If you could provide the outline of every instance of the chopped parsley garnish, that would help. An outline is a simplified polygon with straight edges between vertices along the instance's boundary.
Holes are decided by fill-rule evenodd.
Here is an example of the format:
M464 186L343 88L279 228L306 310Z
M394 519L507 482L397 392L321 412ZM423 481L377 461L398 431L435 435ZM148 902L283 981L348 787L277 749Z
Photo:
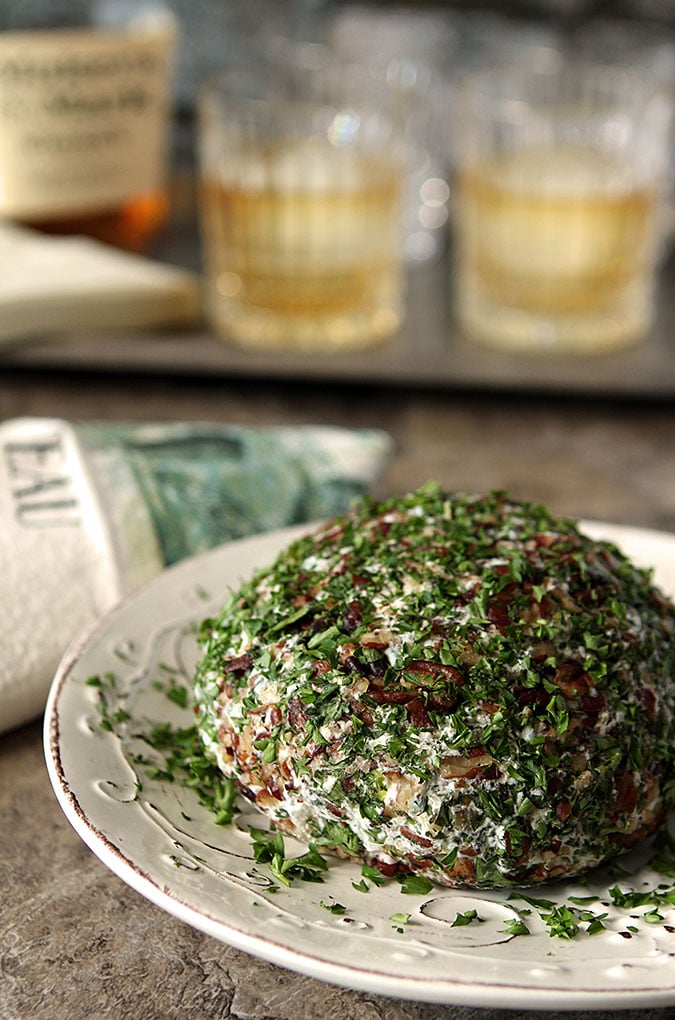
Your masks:
M522 919L518 918L514 918L505 920L503 931L513 936L530 935L530 930Z
M431 891L435 886L429 879L422 875L412 874L406 874L396 878L400 883L402 893L413 895L424 895Z
M235 782L231 777L226 777L206 754L197 727L193 725L185 728L175 727L167 723L160 723L153 726L143 737L150 747L161 756L161 766L156 765L146 758L137 758L136 763L142 765L148 778L159 778L171 782L177 781L195 790L201 804L211 812L216 825L228 825L237 811Z
M571 908L565 905L553 906L549 911L544 912L540 915L547 926L550 936L555 937L569 939L574 938L577 934L579 930L579 925L574 912Z
M267 864L273 876L285 886L290 886L294 879L310 882L324 882L323 874L328 868L328 863L311 843L306 853L296 858L286 858L283 835L279 832L272 832L252 827L249 830L256 862Z
M368 880L377 886L381 886L385 884L386 880L380 871L376 868L367 864L363 864L361 870L362 877Z
M458 912L451 924L451 927L457 927L466 926L475 922L480 923L484 922L485 919L481 917L476 909L470 909L464 912Z
M342 904L337 902L327 903L320 899L319 905L326 910L333 914L341 916L347 913L347 907Z
M172 680L166 689L166 695L168 699L172 701L180 707L184 708L187 707L189 699L189 692L187 686L179 684Z

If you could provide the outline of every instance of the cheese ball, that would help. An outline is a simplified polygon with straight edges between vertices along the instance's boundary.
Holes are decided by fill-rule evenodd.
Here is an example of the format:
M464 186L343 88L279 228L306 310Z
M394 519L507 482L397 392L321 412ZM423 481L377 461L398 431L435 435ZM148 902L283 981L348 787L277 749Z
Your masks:
M412 493L383 501L363 500L349 512L288 545L273 563L232 593L216 618L203 621L194 687L199 729L208 753L279 830L341 855L374 865L385 874L420 873L439 885L484 888L534 884L580 874L623 852L663 824L675 800L675 606L613 544L587 538L574 522L498 491L482 497L448 492L431 482Z

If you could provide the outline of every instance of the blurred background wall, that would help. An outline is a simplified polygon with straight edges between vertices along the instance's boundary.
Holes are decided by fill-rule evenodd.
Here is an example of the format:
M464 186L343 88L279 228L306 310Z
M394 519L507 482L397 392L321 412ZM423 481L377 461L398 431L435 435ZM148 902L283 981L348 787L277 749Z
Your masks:
M527 29L533 26L544 29L559 28L573 30L582 22L597 18L629 19L647 27L675 32L675 0L515 0L406 0L369 0L356 4L349 0L161 0L179 19L181 38L175 81L176 112L179 117L190 116L197 84L209 71L230 61L245 59L246 50L254 51L263 34L276 34L299 38L316 36L325 21L354 6L387 12L405 11L443 16L460 31L469 24L504 18ZM47 25L77 23L86 17L96 0L0 0L0 30ZM159 0L98 0L105 7L124 5L138 10L155 5Z

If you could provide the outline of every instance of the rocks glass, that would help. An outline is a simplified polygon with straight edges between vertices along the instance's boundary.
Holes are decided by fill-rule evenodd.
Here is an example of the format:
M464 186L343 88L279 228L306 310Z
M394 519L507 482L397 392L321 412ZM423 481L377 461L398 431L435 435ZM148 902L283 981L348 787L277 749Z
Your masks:
M668 187L671 146L672 98L667 89L635 67L560 60L543 69L501 68L466 78L458 97L454 285L457 316L464 332L471 338L500 348L528 351L587 353L617 349L638 341L648 332L653 314L654 279L665 222L664 199Z
M235 71L218 76L204 86L200 99L201 216L205 261L208 315L215 330L225 338L247 348L342 349L382 342L396 332L401 319L403 299L401 256L400 200L403 158L395 108L387 91L354 69L326 61L316 66L288 62L247 72Z

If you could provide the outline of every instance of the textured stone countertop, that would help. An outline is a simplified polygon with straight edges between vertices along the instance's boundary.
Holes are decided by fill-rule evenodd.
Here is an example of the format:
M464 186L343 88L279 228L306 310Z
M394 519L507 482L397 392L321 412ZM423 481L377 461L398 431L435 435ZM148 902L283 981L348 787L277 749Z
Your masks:
M0 738L0 1017L4 1020L151 1020L235 1018L265 1020L487 1020L516 1015L505 1010L445 1006L393 1000L331 986L260 961L224 945L170 917L119 880L83 844L63 816L49 785L43 758L40 723L35 723ZM365 387L356 389L191 379L47 373L14 370L0 377L0 420L25 414L120 420L202 420L249 423L320 423L384 427L394 436L397 452L378 486L379 494L395 492L436 476L447 487L479 491L502 486L517 496L547 502L556 512L675 531L675 413L669 404L486 395L395 391ZM673 1018L672 1007L647 1012L652 1020ZM644 1009L614 1013L627 1020L644 1015ZM578 1012L569 1017L613 1016ZM520 1012L521 1017L552 1015Z

